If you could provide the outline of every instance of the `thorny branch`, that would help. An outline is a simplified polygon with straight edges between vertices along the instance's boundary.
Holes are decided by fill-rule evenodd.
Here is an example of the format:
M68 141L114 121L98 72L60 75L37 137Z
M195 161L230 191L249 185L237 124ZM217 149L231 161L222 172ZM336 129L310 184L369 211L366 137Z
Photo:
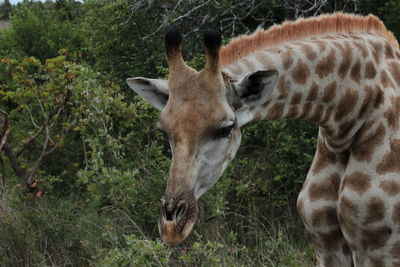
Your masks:
M156 35L166 30L170 25L174 24L184 28L185 35L192 35L200 31L209 26L219 29L222 34L226 37L230 37L234 36L238 33L247 33L251 32L257 28L268 26L275 22L273 12L267 13L263 7L266 5L265 1L259 0L226 1L220 0L194 0L186 1L180 0L160 2L145 0L132 1L131 8L131 14L124 24L132 20L136 12L144 12L156 10L160 10L154 18L157 22L156 29L152 32L142 37L145 40ZM281 0L275 7L291 13L294 18L317 15L334 5L334 10L356 11L356 0L345 0L338 7L337 1L319 0Z
M350 0L344 1L340 7L337 6L337 1L331 2L327 0L283 0L283 7L287 10L293 11L293 16L295 19L300 17L313 16L320 14L323 9L329 4L333 4L333 11L339 11L337 10L343 11L343 10L355 12L357 11L357 0Z
M43 162L44 158L52 153L58 148L62 141L71 129L75 126L79 119L74 119L68 126L63 129L59 135L57 142L53 143L51 137L51 129L55 124L59 116L64 109L72 94L69 90L63 100L51 111L47 115L43 106L39 102L43 115L45 118L42 124L36 132L36 133L29 138L23 143L21 148L16 153L11 146L8 138L11 130L8 126L8 122L7 115L5 111L0 110L0 120L3 121L3 133L0 140L0 151L4 150L4 153L8 159L15 174L21 179L25 192L31 191L31 185L34 177L39 169L41 163ZM42 149L40 155L34 163L32 168L29 170L25 168L21 167L21 163L19 162L18 158L27 147L43 133L45 133L45 139L42 145ZM32 123L34 123L33 117L31 116ZM37 101L40 101L39 97Z
M9 135L10 131L10 129L8 125L8 119L6 111L0 110L0 114L4 114L0 116L0 118L3 122L3 132L0 136L0 151L1 151L5 144Z
M185 32L186 36L196 33L210 25L213 27L218 27L222 34L226 36L233 36L238 30L248 32L252 31L243 22L246 18L250 18L258 22L260 27L272 22L269 14L255 12L259 6L263 4L263 1L252 0L234 1L228 5L225 1L218 0L196 1L184 1L180 0L175 3L164 3L159 6L155 6L148 1L143 0L141 1L134 1L131 7L132 14L140 9L146 10L151 8L153 9L158 8L162 9L160 22L155 31L144 36L144 40L149 38L164 30L173 24L184 25L192 25L195 27L188 27ZM133 17L131 15L128 20Z

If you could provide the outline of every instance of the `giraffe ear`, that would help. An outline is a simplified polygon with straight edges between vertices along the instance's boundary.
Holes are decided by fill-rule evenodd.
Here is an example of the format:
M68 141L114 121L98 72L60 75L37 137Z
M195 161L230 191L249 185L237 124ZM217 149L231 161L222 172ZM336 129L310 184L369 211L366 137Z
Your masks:
M136 93L156 108L161 111L163 110L168 100L169 94L168 80L158 79L151 79L140 77L134 78L127 78L127 82L130 88L134 90Z
M268 101L271 97L274 90L276 86L279 74L277 70L263 70L251 73L247 75L240 80L234 84L237 94L244 104L248 106L255 106L263 104Z
M279 75L278 70L266 70L262 71L257 71L249 74L234 84L238 96L244 105L235 112L239 127L240 127L254 120L255 116L254 109L249 109L249 107L254 106L261 105L267 102L272 96L272 94L276 86Z

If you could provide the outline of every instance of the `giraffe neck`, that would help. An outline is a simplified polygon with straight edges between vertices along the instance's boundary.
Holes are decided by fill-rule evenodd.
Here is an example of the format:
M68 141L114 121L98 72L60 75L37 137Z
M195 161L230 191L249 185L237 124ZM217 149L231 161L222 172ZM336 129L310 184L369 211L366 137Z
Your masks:
M238 79L249 73L259 70L275 69L279 71L279 77L276 88L271 99L260 107L254 107L255 120L289 118L305 120L318 123L321 127L321 131L329 148L333 151L340 152L346 150L353 141L356 134L362 127L376 127L369 122L382 115L379 111L385 100L385 94L393 94L396 78L391 76L385 70L389 57L400 59L400 52L392 47L385 39L376 35L365 34L333 34L309 38L299 41L285 43L269 49L259 51L225 67L223 71L233 78Z

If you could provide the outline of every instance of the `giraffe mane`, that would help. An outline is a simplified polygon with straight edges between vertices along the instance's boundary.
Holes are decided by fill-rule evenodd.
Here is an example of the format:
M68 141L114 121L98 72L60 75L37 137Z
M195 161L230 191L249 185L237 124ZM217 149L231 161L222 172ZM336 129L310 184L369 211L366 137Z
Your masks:
M334 14L322 15L315 17L305 19L301 18L294 21L287 21L280 25L274 25L266 31L262 29L256 31L250 35L240 36L234 39L228 44L220 49L220 63L222 66L230 64L250 54L262 49L270 47L285 42L299 40L308 37L325 34L334 33L362 32L369 33L373 33L383 37L389 41L394 47L399 48L398 42L392 32L388 31L382 21L373 15L364 16L342 13L332 13Z

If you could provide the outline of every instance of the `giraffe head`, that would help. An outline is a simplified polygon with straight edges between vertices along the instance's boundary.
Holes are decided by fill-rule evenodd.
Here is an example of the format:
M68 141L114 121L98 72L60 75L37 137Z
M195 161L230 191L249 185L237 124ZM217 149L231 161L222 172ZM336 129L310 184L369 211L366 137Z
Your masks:
M271 96L278 77L278 72L274 70L260 71L250 74L236 82L227 81L220 69L219 54L221 38L217 32L209 30L204 33L204 42L206 53L206 66L199 72L186 65L182 57L181 50L182 36L176 28L171 28L165 36L165 42L169 73L168 80L141 78L131 78L127 80L129 86L161 112L158 126L168 137L172 152L172 160L164 199L161 209L161 214L158 225L161 236L166 243L173 244L183 241L189 234L198 216L197 199L209 189L219 178L228 164L233 158L240 144L241 136L240 127L254 118L252 107L265 103Z

